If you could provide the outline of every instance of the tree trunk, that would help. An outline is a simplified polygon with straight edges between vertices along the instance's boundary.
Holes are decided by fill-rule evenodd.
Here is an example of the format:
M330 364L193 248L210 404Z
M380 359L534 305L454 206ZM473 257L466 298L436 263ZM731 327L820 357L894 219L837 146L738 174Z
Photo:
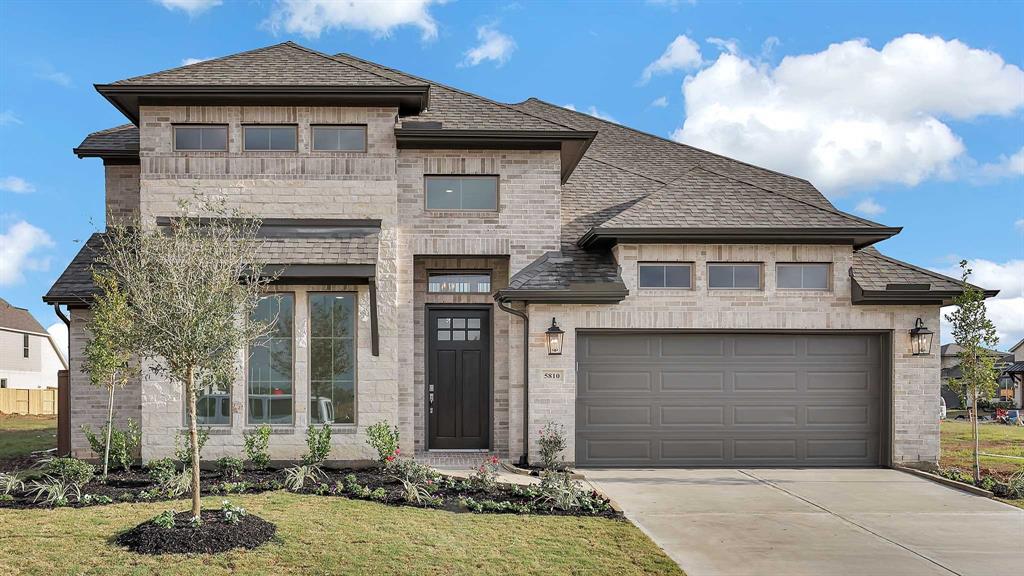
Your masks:
M114 392L114 378L112 375L109 387L108 410L105 450L103 462L103 478L107 478L112 432L112 423Z
M972 423L973 445L973 476L975 484L980 484L981 479L980 472L979 449L978 422L978 388L974 385L972 397L972 406L973 416Z
M188 368L186 383L186 390L189 421L189 435L192 458L192 512L193 518L200 518L201 509L200 492L200 469L197 424L197 414L196 397L194 389L194 368Z

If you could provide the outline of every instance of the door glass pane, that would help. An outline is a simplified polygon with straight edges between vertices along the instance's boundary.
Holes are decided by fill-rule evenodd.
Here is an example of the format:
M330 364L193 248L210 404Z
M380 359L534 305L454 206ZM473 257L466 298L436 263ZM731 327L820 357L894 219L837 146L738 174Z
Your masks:
M476 341L480 340L480 330L469 330L467 333L467 340L472 341Z
M454 318L453 321L453 327L456 328L465 328L466 324L466 319L464 318Z
M444 317L444 318L437 318L437 324L439 328L451 328L451 318Z
M437 330L437 339L440 341L448 341L451 339L450 335L450 331L446 330Z
M444 273L429 273L428 292L435 293L489 293L491 284L489 273Z
M469 329L470 328L476 328L476 329L480 328L480 319L478 318L469 318L467 321Z
M310 354L310 420L312 424L327 423L355 423L354 404L355 376L356 368L354 296L349 294L319 293L309 295L310 320L311 324Z
M457 341L464 341L466 338L466 334L465 330L452 330L452 340Z

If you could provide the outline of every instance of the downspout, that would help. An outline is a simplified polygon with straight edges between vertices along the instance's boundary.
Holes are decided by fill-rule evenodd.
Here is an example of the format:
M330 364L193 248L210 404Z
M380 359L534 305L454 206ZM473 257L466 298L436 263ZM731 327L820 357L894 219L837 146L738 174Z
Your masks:
M529 462L529 404L528 400L529 396L529 321L528 316L525 312L506 306L502 299L496 298L497 305L502 310L523 319L523 386L524 390L523 405L523 452L520 457L519 462L519 466L526 466Z
M59 303L54 303L53 307L56 314L62 321L66 326L68 330L68 354L70 357L70 343L71 335L70 330L71 326L71 322L70 320L61 309ZM70 358L67 358L68 362L70 366Z

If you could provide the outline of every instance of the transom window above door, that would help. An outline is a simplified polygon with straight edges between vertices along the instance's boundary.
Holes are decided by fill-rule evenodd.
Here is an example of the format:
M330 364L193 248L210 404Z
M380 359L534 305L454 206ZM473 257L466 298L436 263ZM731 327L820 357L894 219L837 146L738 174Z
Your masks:
M425 205L428 210L461 210L494 211L498 209L498 178L494 176L425 176L425 188L426 194Z
M491 279L489 273L430 272L428 276L428 293L452 293L461 294L477 293L488 294L491 290Z
M479 318L464 318L438 317L436 329L438 341L478 341L481 337L481 322Z

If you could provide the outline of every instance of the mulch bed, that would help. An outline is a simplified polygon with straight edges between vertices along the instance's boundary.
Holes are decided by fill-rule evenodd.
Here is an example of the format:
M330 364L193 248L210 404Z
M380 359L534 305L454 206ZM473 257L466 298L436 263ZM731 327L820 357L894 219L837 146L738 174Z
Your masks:
M182 512L175 514L175 527L167 529L156 525L151 521L145 522L115 537L115 543L137 553L150 554L195 553L218 553L237 548L253 549L275 537L276 529L275 525L251 514L245 515L235 524L226 523L222 512L215 510L205 510L201 512L202 523L197 527L190 525L191 512Z

